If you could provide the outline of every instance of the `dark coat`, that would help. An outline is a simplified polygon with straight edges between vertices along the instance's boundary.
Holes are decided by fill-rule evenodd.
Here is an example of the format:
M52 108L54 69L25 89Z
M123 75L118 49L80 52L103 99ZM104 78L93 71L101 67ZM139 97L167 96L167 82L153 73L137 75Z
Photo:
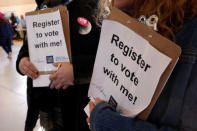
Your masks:
M74 71L74 76L75 78L74 82L74 86L70 86L65 90L52 90L48 87L43 88L32 88L32 79L28 77L27 82L27 92L28 110L32 109L37 110L49 111L55 106L60 106L63 112L64 117L64 122L66 126L65 129L69 128L73 131L76 130L73 128L80 128L80 126L76 126L81 123L80 119L84 119L84 122L82 122L86 127L84 128L88 128L85 122L85 114L84 115L82 109L85 105L87 100L87 94L90 80L93 68L97 47L99 41L100 29L96 25L93 19L94 10L97 5L97 0L75 0L70 3L67 7L69 11L70 35L71 43L72 59ZM90 33L86 35L80 35L78 32L80 27L77 21L77 17L85 17L90 21L92 25L92 29ZM24 57L29 56L28 49L28 44L26 39L23 45L19 52L18 57L16 63L16 68L19 73L23 75L19 69L19 64L20 60ZM58 3L48 2L46 6L51 7L62 3ZM83 116L84 118L78 118ZM27 119L26 122L27 125ZM75 129L78 130L80 129Z
M3 22L6 20L0 20L1 21L0 24L0 38L12 38L12 33L11 24L10 26L9 22Z

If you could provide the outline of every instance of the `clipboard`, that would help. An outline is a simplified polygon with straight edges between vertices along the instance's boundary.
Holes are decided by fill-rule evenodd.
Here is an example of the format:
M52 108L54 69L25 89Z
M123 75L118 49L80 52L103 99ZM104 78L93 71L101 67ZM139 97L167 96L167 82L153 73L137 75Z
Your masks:
M159 51L166 55L172 59L171 62L166 69L162 75L160 79L155 92L149 105L146 109L136 116L137 119L146 120L148 117L161 92L174 68L178 60L181 53L181 49L178 45L154 31L145 25L138 21L134 18L131 18L131 17L120 10L114 7L111 7L111 12L107 19L116 21L126 26L148 41L151 45Z
M48 8L41 10L29 12L26 13L25 16L37 15L46 13L58 11L59 10L62 22L63 30L66 43L68 55L70 60L70 63L72 63L71 49L70 40L70 35L69 22L69 18L68 11L66 6L57 6L59 7L49 8Z

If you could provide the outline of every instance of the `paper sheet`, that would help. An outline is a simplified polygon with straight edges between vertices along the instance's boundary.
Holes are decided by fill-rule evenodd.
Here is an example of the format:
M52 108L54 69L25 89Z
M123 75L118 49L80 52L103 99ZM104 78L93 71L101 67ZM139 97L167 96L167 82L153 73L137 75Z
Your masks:
M172 59L163 54L153 47L149 42L139 35L125 26L117 22L109 20L104 20L101 33L99 46L98 48L92 79L90 85L89 92L89 96L95 97L99 97L104 100L109 102L115 107L117 111L121 112L122 115L133 117L142 111L150 104L151 100L161 76Z
M63 30L62 23L59 10L58 11L47 13L34 15L26 16L27 27L28 43L29 48L30 60L36 67L39 71L53 71L57 68L52 65L55 62L69 62L69 59L67 51L66 42L64 36ZM33 81L33 86L35 87L39 87L48 86L50 82L49 79L49 75L41 75L38 79L34 80Z

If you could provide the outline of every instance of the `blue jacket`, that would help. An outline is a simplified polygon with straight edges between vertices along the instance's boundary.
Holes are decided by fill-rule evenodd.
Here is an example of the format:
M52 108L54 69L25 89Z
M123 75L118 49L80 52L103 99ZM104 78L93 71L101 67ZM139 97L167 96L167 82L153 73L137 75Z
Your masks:
M0 25L0 38L9 38L7 37L12 38L12 30L10 24L9 23L5 25Z
M95 106L91 114L90 119L91 127L92 131L197 131L197 17L191 21L187 23L178 31L176 35L177 43L182 49L182 53L178 62L172 74L153 109L147 121L144 121L121 116L108 104L104 102L102 102Z

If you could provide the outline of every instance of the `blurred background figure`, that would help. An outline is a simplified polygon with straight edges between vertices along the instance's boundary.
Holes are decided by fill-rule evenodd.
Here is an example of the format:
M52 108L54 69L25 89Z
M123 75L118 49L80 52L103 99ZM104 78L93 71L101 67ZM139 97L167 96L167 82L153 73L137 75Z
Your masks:
M21 15L20 18L20 23L22 27L21 31L22 29L23 38L23 42L25 40L26 34L26 23L25 19L23 15Z
M0 18L5 18L4 14L1 12L0 13Z
M18 26L16 15L15 17L14 13L11 13L11 15L9 21L13 30L14 34L13 35L13 39L20 39L20 36L18 32L17 31L17 24Z
M11 59L11 55L12 51L11 47L12 39L12 31L11 27L9 23L5 18L3 14L4 13L0 13L0 45L2 45L2 47L8 55L8 58Z
M20 20L22 27L22 28L26 28L26 22L23 15L20 16Z

